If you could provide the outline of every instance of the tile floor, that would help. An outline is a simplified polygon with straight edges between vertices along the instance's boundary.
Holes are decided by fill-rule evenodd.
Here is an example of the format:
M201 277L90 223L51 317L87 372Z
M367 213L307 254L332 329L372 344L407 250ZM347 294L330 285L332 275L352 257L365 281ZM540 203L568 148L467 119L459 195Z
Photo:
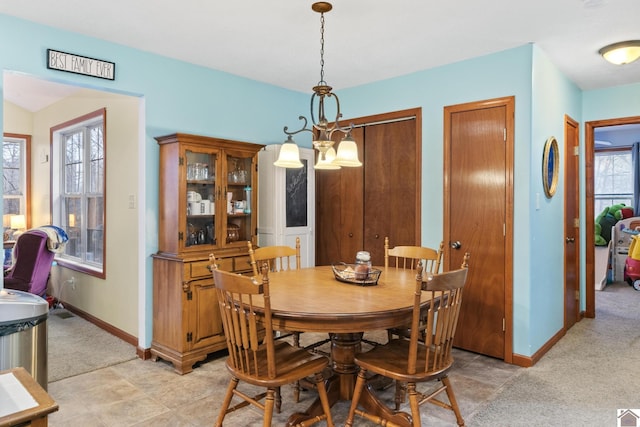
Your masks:
M224 353L216 354L188 374L182 376L175 373L170 364L160 360L158 362L134 360L73 377L50 383L48 391L60 406L60 410L49 417L50 427L77 426L111 427L142 426L211 426L214 422L229 379L224 366ZM450 375L463 416L467 418L485 403L489 401L505 382L522 372L523 368L506 364L501 361L472 353L455 350L455 365ZM282 414L274 414L273 425L284 425L289 415L298 410L303 410L315 397L313 392L303 392L301 402L297 404L292 403L292 389L288 386L283 392ZM425 425L446 426L456 425L454 414L431 404L422 409L422 421ZM261 414L257 409L244 408L225 417L225 426L262 426ZM344 424L349 402L340 402L332 407L332 415L336 426ZM356 426L374 425L356 417ZM386 394L390 397L392 392L391 387ZM316 425L322 426L327 424L321 422Z

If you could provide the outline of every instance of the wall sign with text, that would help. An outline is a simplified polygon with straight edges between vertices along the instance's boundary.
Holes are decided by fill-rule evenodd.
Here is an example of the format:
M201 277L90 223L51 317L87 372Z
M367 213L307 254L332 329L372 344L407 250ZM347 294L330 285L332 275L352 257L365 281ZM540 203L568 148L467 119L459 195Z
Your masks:
M111 80L115 80L115 64L116 63L59 51L51 49L47 49L47 68L100 78Z

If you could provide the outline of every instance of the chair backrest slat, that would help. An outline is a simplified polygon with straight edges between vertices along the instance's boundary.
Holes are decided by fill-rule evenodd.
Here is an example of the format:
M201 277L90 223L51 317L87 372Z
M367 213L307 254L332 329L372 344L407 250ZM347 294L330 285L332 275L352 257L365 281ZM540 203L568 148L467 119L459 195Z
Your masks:
M261 265L262 282L258 282L256 277L243 276L217 269L214 256L210 256L212 263L212 273L218 299L218 303L223 323L230 360L234 368L248 375L275 378L276 373L269 292L268 266L266 262ZM254 301L259 298L263 300L264 313L261 317L255 312ZM262 316L264 321L259 322Z
M249 252L250 260L254 275L258 276L259 270L258 266L265 260L269 266L269 271L274 272L301 268L300 237L296 237L296 244L295 248L284 245L267 246L254 249L251 241L247 241Z
M385 236L385 254L384 258L385 262L385 269L390 266L401 269L410 269L414 270L418 267L418 263L422 261L422 267L423 271L433 274L437 274L440 270L441 262L444 250L444 242L440 243L438 250L431 248L419 246L396 246L392 248L389 247L389 238Z
M430 276L427 281L423 283L423 268L421 263L417 266L416 284L415 288L410 341L407 361L408 365L408 373L415 374L418 366L418 350L422 344L425 350L423 364L425 371L437 371L450 365L452 359L451 352L462 300L463 289L466 282L468 269L468 254L466 254L463 263L463 268ZM422 307L421 296L424 293L428 294L431 301L426 313Z

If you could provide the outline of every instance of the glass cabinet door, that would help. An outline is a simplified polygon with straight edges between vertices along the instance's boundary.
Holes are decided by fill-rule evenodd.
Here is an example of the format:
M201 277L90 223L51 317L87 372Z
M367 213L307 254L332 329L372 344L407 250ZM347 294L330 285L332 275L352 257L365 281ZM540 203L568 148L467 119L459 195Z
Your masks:
M226 229L226 244L232 244L235 242L245 242L252 239L253 232L252 227L252 209L253 197L252 193L253 171L253 157L244 157L228 155L226 159L227 182L226 189L225 210L227 218Z
M216 197L216 181L217 175L216 166L217 154L209 152L199 152L186 150L185 154L186 162L186 217L184 247L190 247L217 244L215 207Z

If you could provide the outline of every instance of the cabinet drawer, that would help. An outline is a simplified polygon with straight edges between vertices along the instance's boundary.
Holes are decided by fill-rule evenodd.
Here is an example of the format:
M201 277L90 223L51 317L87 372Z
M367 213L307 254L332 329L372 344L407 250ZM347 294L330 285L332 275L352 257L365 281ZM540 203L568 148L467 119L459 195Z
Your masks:
M234 269L233 262L233 258L216 258L216 263L218 267L218 269L225 271L233 271Z
M252 268L250 262L250 258L247 254L247 256L241 256L235 257L235 262L234 271L242 272L243 271L251 271Z
M208 261L199 261L190 263L190 278L195 278L200 277L211 276L212 274L208 267L211 263Z

